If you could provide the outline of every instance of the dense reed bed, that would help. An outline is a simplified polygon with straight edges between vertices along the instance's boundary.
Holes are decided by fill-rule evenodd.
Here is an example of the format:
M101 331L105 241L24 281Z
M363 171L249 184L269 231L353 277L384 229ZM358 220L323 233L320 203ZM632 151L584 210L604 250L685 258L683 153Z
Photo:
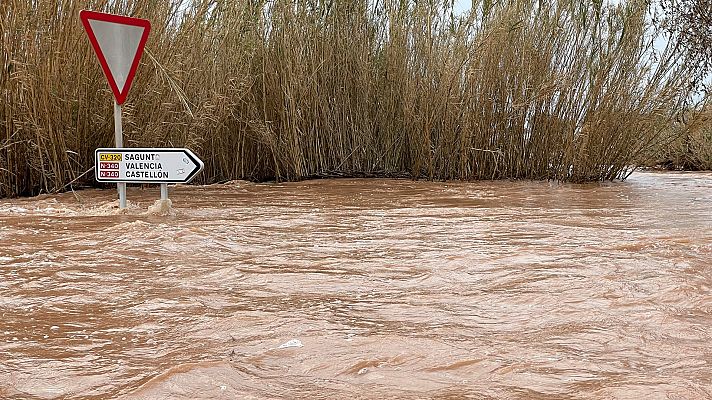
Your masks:
M708 99L707 104L702 106L699 110L690 111L682 118L671 125L670 145L663 146L651 165L673 170L712 170L712 101Z
M136 81L124 109L125 146L188 146L207 162L201 181L289 179L337 175L401 175L429 179L485 179L516 178L582 181L624 178L632 166L669 139L661 136L689 94L687 64L672 46L656 53L646 2L632 1L611 8L600 2L513 0L501 2L474 0L470 13L457 15L448 1L340 0L199 0L167 3L150 0L94 1L67 0L49 1L3 0L0 4L0 197L63 190L71 184L92 183L93 148L113 145L112 97L77 16L81 8L151 19L153 28Z

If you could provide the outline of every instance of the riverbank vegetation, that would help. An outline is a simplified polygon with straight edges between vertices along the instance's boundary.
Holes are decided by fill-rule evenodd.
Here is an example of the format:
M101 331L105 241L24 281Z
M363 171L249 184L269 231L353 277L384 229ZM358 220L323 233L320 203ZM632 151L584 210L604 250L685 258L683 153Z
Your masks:
M402 175L427 179L552 179L577 182L621 178L635 165L671 141L668 126L677 119L692 91L691 79L697 70L673 44L658 50L653 44L662 33L654 30L646 1L629 1L613 7L599 1L474 0L472 11L458 15L449 1L282 0L157 2L150 0L96 1L65 0L52 2L7 0L0 3L0 197L63 190L71 185L92 183L93 150L113 145L112 96L77 16L82 8L148 18L153 27L142 64L124 110L125 146L184 146L193 149L207 164L199 180L213 182L231 179L300 179L317 176Z
M666 146L662 146L658 154L652 160L651 167L672 170L712 170L712 103L698 112L691 112L681 115L681 119L671 124L670 143Z

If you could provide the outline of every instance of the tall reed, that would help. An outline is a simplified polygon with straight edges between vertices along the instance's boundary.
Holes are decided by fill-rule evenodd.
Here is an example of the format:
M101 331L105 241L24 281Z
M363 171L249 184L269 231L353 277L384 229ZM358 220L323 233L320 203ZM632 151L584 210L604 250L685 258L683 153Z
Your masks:
M684 114L682 118L675 121L670 127L672 140L657 153L653 157L650 164L654 166L674 170L712 170L712 98L708 97L706 102L698 109L694 109Z
M200 181L291 179L338 175L402 175L430 179L487 179L514 178L583 181L623 178L641 157L665 142L662 128L683 108L689 73L681 54L671 47L656 55L645 0L605 7L602 2L513 0L501 2L474 0L471 12L456 16L451 1L377 0L199 0L168 3L149 0L64 0L52 1L3 0L0 4L1 47L0 88L0 197L62 190L70 184L90 184L93 148L112 145L113 131L110 93L77 17L81 8L149 18L154 30L123 114L126 146L188 146L207 162Z

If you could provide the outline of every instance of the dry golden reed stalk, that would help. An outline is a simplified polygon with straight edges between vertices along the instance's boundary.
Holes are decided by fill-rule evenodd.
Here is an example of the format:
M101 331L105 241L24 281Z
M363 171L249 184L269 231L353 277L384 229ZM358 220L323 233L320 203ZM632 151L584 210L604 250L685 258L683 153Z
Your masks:
M696 110L690 111L682 118L671 125L671 141L657 152L649 163L655 167L676 170L712 170L712 99L708 97L706 103Z
M205 0L162 2L152 0L56 1L3 0L0 5L0 197L58 191L92 167L94 148L113 145L112 97L77 16L82 8L151 19L153 28L142 64L124 110L126 146L188 146L206 160L202 183L234 179L300 179L319 176L406 176L429 179L487 179L510 178L584 181L623 178L637 161L665 141L660 132L681 108L688 93L686 65L673 47L653 57L653 35L648 20L648 2L634 1L608 7L597 1L473 0L472 12L457 16L450 1L380 0ZM90 183L93 174L87 174L77 182Z

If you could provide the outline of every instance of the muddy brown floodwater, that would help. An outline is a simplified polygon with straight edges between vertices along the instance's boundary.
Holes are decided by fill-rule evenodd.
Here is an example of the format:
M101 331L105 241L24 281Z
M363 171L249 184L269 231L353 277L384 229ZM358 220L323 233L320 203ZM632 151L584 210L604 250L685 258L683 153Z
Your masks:
M114 190L89 190L39 198L0 201L0 398L35 399L66 398L185 399L397 398L488 399L712 399L712 173L636 173L626 182L578 185L529 182L432 183L401 180L328 180L275 184L236 183L171 188L174 212L165 216L147 210L159 196L157 188L129 188L130 210L118 213Z

